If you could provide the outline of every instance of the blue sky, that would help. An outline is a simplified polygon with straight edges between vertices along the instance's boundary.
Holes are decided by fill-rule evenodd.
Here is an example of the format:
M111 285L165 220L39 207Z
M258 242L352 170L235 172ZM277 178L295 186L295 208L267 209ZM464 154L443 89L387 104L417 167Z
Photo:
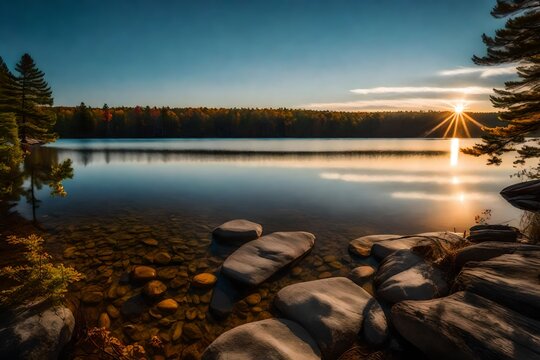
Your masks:
M32 55L53 89L56 105L76 105L82 101L93 106L120 105L239 107L292 107L339 110L387 110L440 109L465 100L470 110L490 110L488 94L494 86L499 87L511 76L512 68L484 69L476 67L470 59L473 54L482 54L486 51L480 37L483 32L490 34L505 22L491 18L489 13L496 0L290 0L124 1L33 1L20 0L0 2L0 54L11 68L25 51Z

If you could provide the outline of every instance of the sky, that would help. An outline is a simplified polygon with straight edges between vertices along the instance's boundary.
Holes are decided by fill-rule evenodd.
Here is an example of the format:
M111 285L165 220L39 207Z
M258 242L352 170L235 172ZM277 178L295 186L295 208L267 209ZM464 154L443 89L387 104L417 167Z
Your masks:
M482 33L491 34L505 22L492 18L490 12L496 0L257 0L143 1L137 0L79 1L40 1L18 0L0 2L0 55L12 69L23 53L30 53L52 87L56 105L76 105L82 102L92 106L136 106L279 107L351 111L442 110L464 102L468 111L490 111L489 93L514 76L514 67L485 68L474 65L471 60L472 54L483 55L486 49L481 40Z

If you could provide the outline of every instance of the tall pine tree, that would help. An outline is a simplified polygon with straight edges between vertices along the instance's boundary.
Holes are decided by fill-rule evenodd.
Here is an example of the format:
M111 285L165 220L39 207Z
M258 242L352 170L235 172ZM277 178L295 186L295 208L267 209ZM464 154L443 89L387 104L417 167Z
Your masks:
M14 108L14 98L15 94L16 80L14 76L9 69L1 57L0 58L0 113L13 112Z
M511 63L516 63L519 80L505 83L505 90L495 90L495 95L490 97L494 107L506 110L501 112L499 118L505 125L487 129L482 143L463 151L476 156L489 155L489 164L500 164L502 155L506 152L514 151L517 145L524 145L517 149L518 155L515 162L523 164L526 159L540 157L540 139L535 137L540 129L540 0L498 0L491 13L495 18L502 18L509 17L504 28L497 30L494 37L483 35L483 41L487 47L487 54L482 57L473 56L473 61L479 65L495 65Z
M55 135L52 130L55 122L55 118L49 108L53 103L52 92L44 78L44 73L38 69L30 55L24 54L16 65L16 70L18 73L14 94L14 111L17 117L17 121L19 128L19 136L23 144L31 140L41 143L46 143L55 140Z

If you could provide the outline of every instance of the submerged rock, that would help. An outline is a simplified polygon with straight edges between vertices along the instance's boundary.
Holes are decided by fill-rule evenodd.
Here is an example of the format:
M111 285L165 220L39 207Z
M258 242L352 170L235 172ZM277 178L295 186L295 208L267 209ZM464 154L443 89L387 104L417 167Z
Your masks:
M379 345L385 341L388 334L387 322L380 306L370 294L347 278L336 277L328 279L318 280L290 285L280 290L276 296L274 303L284 316L297 322L305 328L318 343L325 359L336 359L352 345L360 334L369 342L375 345Z
M196 287L209 287L213 286L216 282L218 278L214 275L209 273L202 273L194 276L192 281L192 285Z
M306 331L298 324L292 321L283 319L269 319L241 325L228 331L219 336L205 351L202 356L202 360L224 360L228 359L243 360L256 360L264 358L278 360L315 360L321 358L321 353L316 343Z
M540 358L540 323L501 306L492 301L468 292L459 292L447 297L428 301L405 301L392 306L392 317L393 325L402 336L426 354L429 358L445 360L508 359L532 360Z
M215 228L212 233L213 237L217 240L229 242L244 242L254 240L260 237L262 233L262 225L247 220L241 219L235 220L229 221Z
M132 277L135 281L139 282L143 282L155 279L157 277L157 273L155 269L151 267L147 266L135 266L132 271Z
M222 273L243 284L250 286L257 286L266 280L278 271L306 253L313 247L316 238L313 234L305 232L276 232L252 241L243 245L227 258L223 264Z
M525 315L540 319L540 251L521 251L517 253L502 255L483 262L468 262L455 280L455 288L472 292L497 302Z
M160 297L166 292L167 288L165 284L158 280L152 280L145 285L143 289L144 294L151 298L156 298Z

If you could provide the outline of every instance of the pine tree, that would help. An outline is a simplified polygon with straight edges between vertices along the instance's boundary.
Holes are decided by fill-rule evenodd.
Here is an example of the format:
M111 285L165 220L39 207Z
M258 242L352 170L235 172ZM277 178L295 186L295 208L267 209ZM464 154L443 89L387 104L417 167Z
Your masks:
M28 140L32 139L42 143L50 142L55 140L55 135L52 131L55 121L53 114L48 107L53 105L52 91L44 79L44 73L36 67L36 65L30 55L24 54L16 65L16 70L19 74L16 78L16 83L14 95L14 110L17 116L17 120L19 128L19 135L22 143L26 143Z
M17 126L14 114L5 112L0 112L0 197L9 196L16 188L15 184L19 182L20 175L20 171L19 167L23 157L19 142L18 135Z
M16 82L15 76L11 73L9 69L1 57L0 58L0 113L13 112L14 108L14 101Z
M505 82L505 90L495 90L495 95L491 97L492 104L497 108L506 110L500 113L499 118L505 125L486 129L486 133L481 144L477 144L463 152L477 156L484 155L489 155L488 164L500 164L502 155L506 152L514 151L517 145L524 145L516 150L518 154L515 163L525 163L526 159L540 157L540 139L535 137L540 129L540 0L498 0L491 13L496 18L510 17L507 21L504 28L497 30L493 38L484 34L482 38L487 48L487 54L482 57L473 56L473 61L479 65L495 65L511 63L517 63L517 74L520 80Z

